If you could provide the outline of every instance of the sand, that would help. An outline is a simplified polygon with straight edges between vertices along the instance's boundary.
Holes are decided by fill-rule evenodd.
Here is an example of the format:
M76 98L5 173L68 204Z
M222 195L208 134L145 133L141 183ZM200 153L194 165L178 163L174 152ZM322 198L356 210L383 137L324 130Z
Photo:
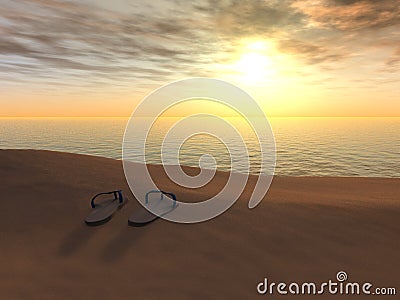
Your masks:
M248 210L246 198L251 187L251 181L247 191L232 208L218 218L198 224L185 225L159 220L144 228L127 227L127 218L139 205L129 192L120 161L90 156L44 151L22 150L0 150L0 242L0 299L268 299L291 298L287 296L257 295L256 285L266 277L273 282L294 282L315 281L320 283L335 278L338 271L346 271L350 281L371 282L376 286L393 287L400 293L400 179L304 177L275 177L266 198L256 209ZM120 187L131 201L106 224L98 227L87 227L83 221L90 209L88 200L97 192L112 190ZM219 172L214 185L200 191L174 190L180 200L198 201L215 192L216 186L225 180L226 174ZM326 294L322 296L291 296L297 299L336 299L341 297ZM169 189L175 188L170 183L159 178L160 184ZM350 299L366 299L363 294ZM399 295L390 297L381 299L395 299Z

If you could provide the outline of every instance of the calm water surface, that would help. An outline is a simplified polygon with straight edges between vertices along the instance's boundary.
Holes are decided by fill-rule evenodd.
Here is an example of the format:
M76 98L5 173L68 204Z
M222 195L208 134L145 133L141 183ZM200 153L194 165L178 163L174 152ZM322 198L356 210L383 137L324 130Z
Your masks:
M271 118L270 122L276 139L277 159L275 174L295 176L356 176L379 177L400 177L400 118ZM3 118L0 122L0 149L44 149L94 155L121 159L122 140L128 118L39 118L35 119ZM211 154L215 159L220 170L230 170L230 161L229 154L222 142L212 136L194 136L182 145L179 158L182 165L198 166L200 157L204 154ZM160 150L163 138L171 125L176 122L175 118L164 118L156 123L149 136L146 152L148 163L160 163ZM260 149L255 136L248 125L241 120L232 120L246 142L251 164L250 172L255 173L259 170ZM137 149L132 148L130 154L131 158L139 157ZM234 171L243 172L247 170L239 164ZM240 162L244 157L233 157Z

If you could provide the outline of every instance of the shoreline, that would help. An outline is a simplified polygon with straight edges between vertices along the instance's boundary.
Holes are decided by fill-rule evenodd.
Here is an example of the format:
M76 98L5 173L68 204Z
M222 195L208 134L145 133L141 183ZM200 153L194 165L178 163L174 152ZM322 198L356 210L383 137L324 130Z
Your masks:
M123 160L122 158L118 159L99 155L85 153L71 152L57 150L41 149L12 148L0 148L0 151L28 151L41 152L58 153L76 155L86 157L100 158L107 159L115 161L122 162ZM321 175L312 175L314 176L306 175L283 175L279 174L279 175L274 174L273 177L286 178L292 178L290 177L299 178L333 178L331 179L338 178L355 178L378 179L400 179L400 177L388 176L384 177L384 176L380 177L374 176L351 176ZM199 169L201 168L193 166L187 165L180 165L184 168L193 169ZM156 167L160 167L164 165L160 164L155 164L149 163L145 165ZM217 170L218 173L231 173L231 172L223 170ZM249 173L248 175L252 177L255 176L264 175L266 174L253 174ZM233 172L232 173L245 174L247 173ZM175 165L168 165L171 166L177 166Z

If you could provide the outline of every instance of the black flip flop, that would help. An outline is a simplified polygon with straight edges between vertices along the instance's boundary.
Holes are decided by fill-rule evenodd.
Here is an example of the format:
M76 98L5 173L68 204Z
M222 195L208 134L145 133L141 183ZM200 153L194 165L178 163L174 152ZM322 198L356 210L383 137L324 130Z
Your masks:
M90 226L94 226L103 224L109 221L117 210L121 208L126 202L122 194L122 190L107 192L103 193L99 193L92 198L90 204L93 210L89 214L85 219L85 223ZM114 199L108 199L104 200L97 204L95 204L95 199L102 195L114 194Z
M145 208L143 206L134 212L132 214L129 218L128 223L131 226L139 227L144 226L152 222L160 217L169 213L175 209L178 205L176 202L176 197L173 193L169 193L164 191L157 190L153 190L146 193L145 200ZM155 200L149 201L149 195L153 193L157 193L161 194L160 200ZM163 201L165 195L173 199L173 202L169 198ZM152 211L157 212L157 215L154 214L147 209L148 208L152 210Z

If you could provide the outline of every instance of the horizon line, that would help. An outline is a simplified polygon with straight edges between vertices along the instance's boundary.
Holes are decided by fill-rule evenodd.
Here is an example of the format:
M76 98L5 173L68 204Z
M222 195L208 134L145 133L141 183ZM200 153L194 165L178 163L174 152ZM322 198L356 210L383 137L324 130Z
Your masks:
M83 118L129 118L132 116L0 116L0 119L16 119L21 118L19 119L28 118ZM367 116L369 115L363 116L329 116L331 115L323 116L325 115L319 116L283 116L273 115L271 116L265 115L269 118L399 118L400 116ZM160 118L170 118L187 117L187 115L178 115L176 116L164 116ZM221 116L219 117L237 117L239 116L231 115L225 115ZM143 116L146 117L153 117L151 116Z

